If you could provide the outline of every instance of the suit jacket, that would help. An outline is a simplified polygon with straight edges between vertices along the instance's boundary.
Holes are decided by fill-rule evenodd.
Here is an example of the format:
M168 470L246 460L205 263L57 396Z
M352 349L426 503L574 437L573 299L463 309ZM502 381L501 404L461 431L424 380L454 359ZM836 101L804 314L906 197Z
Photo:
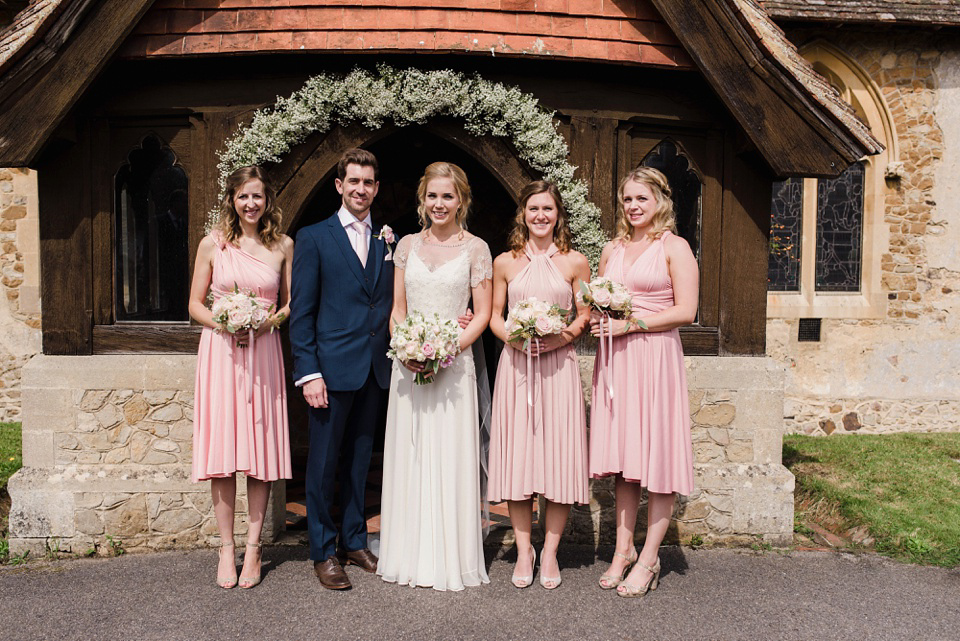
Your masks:
M297 233L293 265L291 303L290 334L294 365L294 381L315 373L322 373L329 391L355 391L364 386L372 366L379 387L385 389L389 387L391 365L386 355L389 345L388 321L393 302L394 265L385 242L377 237L381 228L374 225L366 268L362 266L337 215L304 228Z

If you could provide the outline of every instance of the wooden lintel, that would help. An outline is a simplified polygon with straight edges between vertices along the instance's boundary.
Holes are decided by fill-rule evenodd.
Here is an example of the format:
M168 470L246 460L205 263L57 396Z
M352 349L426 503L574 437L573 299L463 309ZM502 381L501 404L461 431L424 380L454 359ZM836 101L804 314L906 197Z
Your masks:
M83 18L84 25L76 29L65 45L42 70L38 70L25 89L11 96L8 92L0 108L0 166L32 166L40 150L51 134L90 84L109 61L113 54L150 6L154 0L125 0L121 2L105 0L95 4ZM23 65L30 65L29 54L19 62ZM45 49L41 48L36 55L44 55ZM80 20L79 16L71 14L72 19Z
M860 148L826 112L826 108L815 103L760 52L757 46L746 35L736 17L722 0L703 0L699 2L676 2L672 0L650 0L682 43L710 84L777 175L834 176L868 151Z

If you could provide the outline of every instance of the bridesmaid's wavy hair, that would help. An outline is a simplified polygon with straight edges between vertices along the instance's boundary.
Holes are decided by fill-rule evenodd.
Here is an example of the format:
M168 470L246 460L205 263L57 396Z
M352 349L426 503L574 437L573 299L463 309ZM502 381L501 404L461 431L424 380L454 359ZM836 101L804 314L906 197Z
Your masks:
M544 193L548 193L554 201L557 214L557 218L553 233L553 242L561 253L568 253L572 248L572 234L569 227L568 216L559 191L554 183L543 180L529 182L519 194L519 204L515 218L513 227L508 240L508 246L515 256L522 253L529 238L529 231L525 219L525 210L527 203L532 196Z
M239 216L235 208L234 199L237 193L249 180L259 179L263 185L265 201L264 213L258 222L258 232L261 242L270 249L281 239L282 212L276 201L276 193L265 170L258 166L252 165L239 168L229 175L226 180L224 196L220 204L220 219L219 228L226 242L233 243L242 235Z
M666 177L661 171L648 167L638 167L629 173L620 183L617 195L617 211L615 240L626 242L633 239L634 230L624 210L623 196L625 187L629 181L633 181L646 185L651 191L656 201L656 208L654 214L651 234L654 239L659 239L665 231L677 232L675 213L673 209L672 192Z
M425 203L428 183L432 180L438 178L451 178L460 201L460 205L455 215L455 221L462 231L467 229L466 221L472 201L471 190L465 172L458 166L452 163L444 162L434 162L427 167L419 183L417 192L418 204L417 211L422 230L430 227L432 223L426 210Z

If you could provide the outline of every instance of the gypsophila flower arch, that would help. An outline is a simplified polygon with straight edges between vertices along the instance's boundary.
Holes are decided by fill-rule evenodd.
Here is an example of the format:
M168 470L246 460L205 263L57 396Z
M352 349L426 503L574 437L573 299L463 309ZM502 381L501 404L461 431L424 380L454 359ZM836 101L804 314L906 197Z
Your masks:
M553 122L552 115L540 107L536 98L514 87L449 70L426 71L410 68L400 70L381 64L375 72L357 69L344 76L322 74L309 78L302 88L287 98L279 97L273 107L256 112L250 125L237 131L219 154L219 190L222 198L227 176L240 166L280 161L284 154L315 132L326 133L333 125L359 122L370 129L378 129L388 120L399 126L423 124L433 117L446 116L461 119L466 131L476 136L489 135L507 138L522 159L558 187L567 210L576 248L587 257L592 267L596 268L606 237L600 226L600 209L588 200L586 183L573 177L576 168L567 162L568 147ZM220 210L216 209L209 214L209 228L217 222Z

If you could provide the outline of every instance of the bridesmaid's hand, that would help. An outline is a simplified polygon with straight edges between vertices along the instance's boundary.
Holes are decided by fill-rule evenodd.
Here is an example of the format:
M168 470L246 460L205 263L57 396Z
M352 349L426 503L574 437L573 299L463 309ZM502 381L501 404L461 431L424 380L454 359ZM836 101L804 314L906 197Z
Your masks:
M603 332L602 336L607 336L611 333L615 336L620 336L629 332L631 328L631 324L626 320L609 319L604 321L603 326ZM599 319L595 322L591 317L590 332L595 337L600 338L601 336Z
M536 340L537 346L537 350L532 350L532 355L537 356L552 351L565 346L571 342L565 333L553 334Z
M279 330L279 326L286 320L286 314L279 312L269 316L255 332L255 336L258 338L264 334L267 334Z

